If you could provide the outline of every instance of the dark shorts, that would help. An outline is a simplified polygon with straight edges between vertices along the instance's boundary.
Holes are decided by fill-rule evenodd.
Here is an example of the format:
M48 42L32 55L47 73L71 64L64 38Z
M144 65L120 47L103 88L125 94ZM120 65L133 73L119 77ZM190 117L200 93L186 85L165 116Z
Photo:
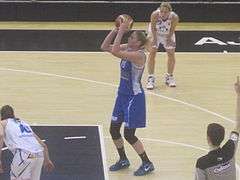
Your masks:
M112 122L115 123L120 123L124 122L125 123L125 127L130 128L141 128L146 127L146 110L145 99L145 95L144 93L140 93L136 95L128 95L118 94L113 111L112 116Z

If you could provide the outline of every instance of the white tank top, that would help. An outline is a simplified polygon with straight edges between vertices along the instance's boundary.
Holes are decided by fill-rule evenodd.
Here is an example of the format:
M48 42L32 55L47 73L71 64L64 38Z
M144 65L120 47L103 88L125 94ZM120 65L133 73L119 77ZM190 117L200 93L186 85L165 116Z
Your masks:
M156 24L157 34L161 36L165 36L165 35L169 34L171 26L172 18L172 17L176 15L176 13L172 11L169 16L166 20L163 20L160 16L159 14L159 16ZM156 10L160 13L160 9Z
M21 120L17 120L10 118L6 120L7 122L7 124L5 128L5 134L4 141L9 150L13 152L13 154L16 149L21 149L32 153L36 153L41 152L43 151L43 147L42 147L34 136L33 132L31 128L28 124Z

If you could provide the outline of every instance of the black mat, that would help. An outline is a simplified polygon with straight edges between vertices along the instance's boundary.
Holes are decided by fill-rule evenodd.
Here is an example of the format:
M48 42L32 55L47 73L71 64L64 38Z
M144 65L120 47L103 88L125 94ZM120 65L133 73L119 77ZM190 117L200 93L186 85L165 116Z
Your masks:
M48 173L43 170L41 180L104 180L104 171L102 159L100 140L99 132L97 126L39 126L33 127L34 132L39 135L42 139L46 140L46 144L48 145L50 156L56 167L56 168L52 173ZM10 162L11 162L12 156L10 152L7 150L3 152L3 163L6 173L0 176L0 180L9 180L8 174ZM66 137L75 137L78 136L86 136L86 138L74 139L63 139Z

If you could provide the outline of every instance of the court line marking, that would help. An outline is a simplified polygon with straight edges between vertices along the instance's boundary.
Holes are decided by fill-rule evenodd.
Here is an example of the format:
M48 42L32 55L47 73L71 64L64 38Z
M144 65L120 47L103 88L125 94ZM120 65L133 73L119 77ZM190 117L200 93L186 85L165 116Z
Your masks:
M44 124L40 123L33 123L29 125L34 126L51 126L49 127L54 126L88 126L92 127L93 126L97 127L101 125L95 124L46 124L42 123Z
M199 110L210 114L218 117L232 123L234 123L236 122L231 119L219 114L220 113L216 113L205 108L203 108L199 106L189 103L185 102L181 100L165 96L157 93L149 92L148 93L148 94L152 94L152 95L156 96L172 101L177 102L184 105L194 108Z
M101 151L102 157L103 166L104 172L105 180L109 180L109 176L107 163L106 152L105 146L104 137L102 129L102 126L99 125L98 128L100 140Z
M164 143L174 145L186 147L199 150L203 151L207 151L205 152L209 151L205 148L204 148L197 146L185 143L172 141L159 139L147 138L143 138L143 137L139 139L144 140L152 142ZM106 136L105 139L111 139L111 138L110 136Z
M0 51L0 55L2 53L12 53L10 54L14 53L19 54L19 53L30 54L36 54L34 53L43 54L109 54L108 52L96 51ZM239 55L240 53L240 52L226 52L228 53L222 52L174 52L177 54L210 54L214 55L218 54L216 55L223 54L234 54ZM159 54L164 53L166 52L158 52Z
M67 79L76 80L93 83L103 85L114 87L118 87L119 86L111 83L110 83L99 81L92 80L84 78L81 78L69 76L55 74L42 72L26 70L15 69L7 68L0 68L0 71L6 71L19 72L24 73L41 75L46 76L62 78ZM144 91L147 93L145 94L148 94L159 97L175 102L191 107L197 109L215 116L225 120L232 123L235 123L235 121L217 113L193 104L177 99L169 97L156 93L148 91Z
M87 137L85 136L74 136L70 137L64 137L64 140L69 140L82 139L87 139Z

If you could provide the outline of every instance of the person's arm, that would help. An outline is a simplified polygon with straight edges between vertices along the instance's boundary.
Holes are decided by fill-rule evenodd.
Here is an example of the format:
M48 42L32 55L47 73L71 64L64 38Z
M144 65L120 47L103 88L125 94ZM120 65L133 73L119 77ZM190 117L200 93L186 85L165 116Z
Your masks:
M121 45L120 45L122 38L124 34L127 30L129 25L128 26L128 22L125 22L121 24L119 30L115 39L113 45L111 53L115 56L119 58L126 59L132 62L138 66L140 66L144 65L145 61L145 57L144 57L143 53L142 53L138 51L125 51L121 49Z
M237 80L235 84L234 84L237 97L236 98L236 124L234 130L231 132L229 140L222 148L224 151L224 148L227 153L231 153L232 156L234 156L236 152L238 145L240 129L240 86L239 77L237 77Z
M156 25L157 21L158 11L154 11L151 15L151 25L152 39L152 48L158 49L156 48L158 48L157 39L157 32Z
M45 167L47 171L52 171L54 169L54 165L50 159L47 145L43 142L42 141L34 132L35 139L36 138L39 143L44 149L44 167Z
M0 123L0 173L3 173L2 158L2 152L3 144L4 140L3 142L4 134L4 128L1 122Z
M201 158L200 157L197 161L195 168L195 180L207 180L206 169L205 171L204 163L205 165L204 161L206 161Z
M119 30L115 28L114 30L110 31L110 32L106 37L102 43L101 48L102 51L111 52L112 50L113 45L111 44L118 31ZM121 50L123 50L127 49L127 44L121 44L120 46Z
M195 175L195 180L207 180L206 174L205 171L199 168L196 168Z
M172 40L171 39L173 34L175 33L176 27L179 21L179 18L177 14L175 14L172 19L171 26L169 33L167 36L167 44L171 43Z
M236 124L235 131L238 133L240 133L240 84L239 75L237 78L237 82L235 84L235 90L237 95L236 102L237 100L236 105Z
M101 45L101 50L109 52L111 52L112 48L112 45L111 44L118 31L117 29L114 29L111 31L110 32L105 38Z
M172 19L171 26L168 36L169 37L173 37L171 36L175 33L176 27L179 21L179 18L177 14L175 14Z

